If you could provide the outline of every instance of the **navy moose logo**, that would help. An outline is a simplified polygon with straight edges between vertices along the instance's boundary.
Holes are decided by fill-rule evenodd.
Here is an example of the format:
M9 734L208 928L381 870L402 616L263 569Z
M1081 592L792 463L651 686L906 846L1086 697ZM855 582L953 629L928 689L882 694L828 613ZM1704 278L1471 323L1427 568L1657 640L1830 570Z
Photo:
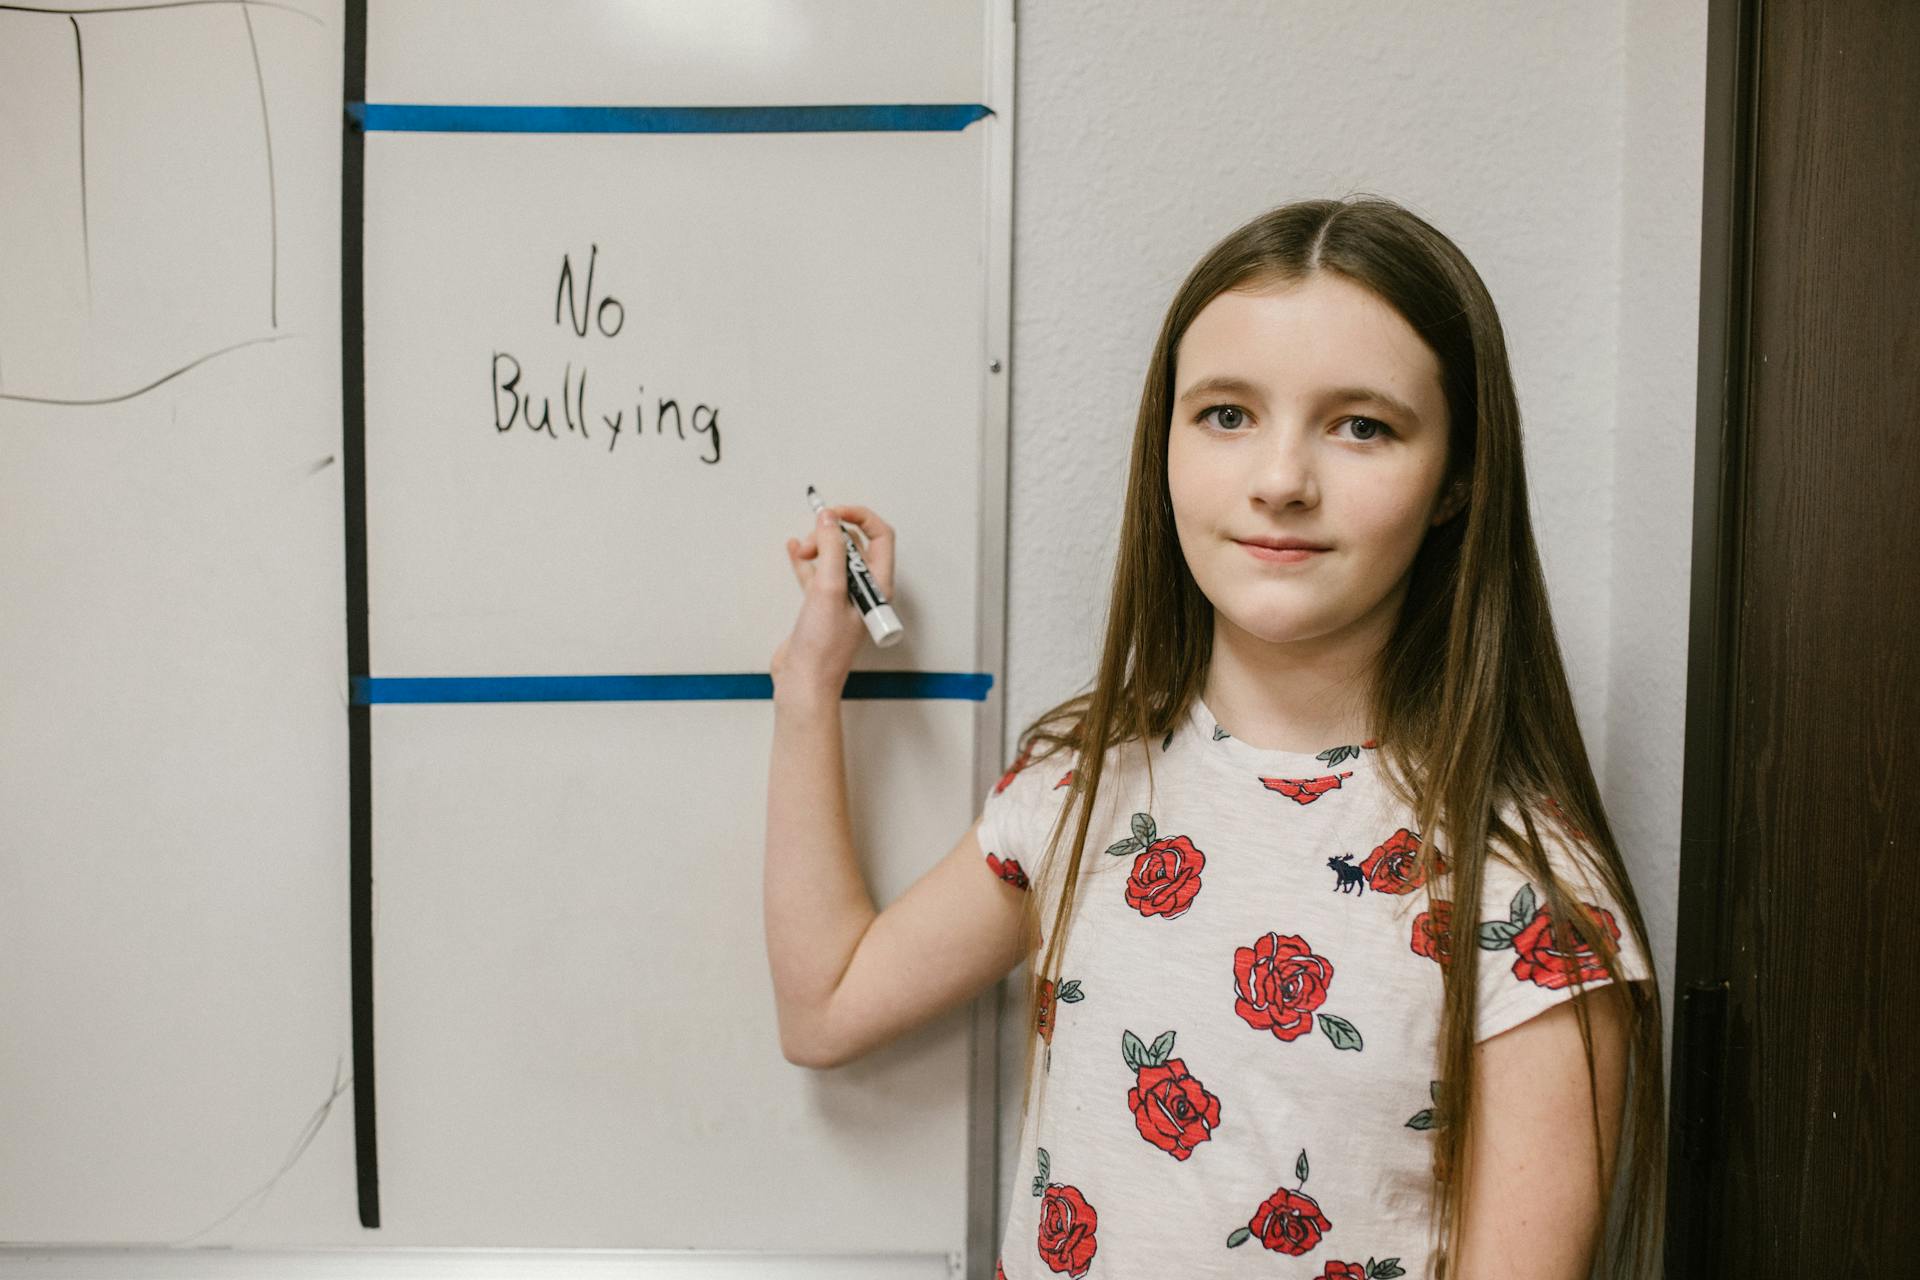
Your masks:
M1335 889L1339 892L1346 892L1350 889L1357 893L1364 893L1366 884L1365 876L1360 868L1352 864L1353 854L1345 854L1327 860L1327 865L1336 873L1337 879Z

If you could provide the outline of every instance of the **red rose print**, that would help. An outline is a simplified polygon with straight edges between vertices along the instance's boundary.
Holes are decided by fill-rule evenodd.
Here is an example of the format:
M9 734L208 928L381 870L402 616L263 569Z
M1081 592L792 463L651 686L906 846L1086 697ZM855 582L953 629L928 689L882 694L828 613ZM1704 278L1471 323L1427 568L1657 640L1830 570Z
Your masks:
M1185 1160L1198 1145L1213 1136L1213 1127L1220 1123L1220 1101L1187 1073L1187 1064L1178 1058L1169 1058L1165 1067L1140 1067L1139 1084L1127 1091L1127 1106L1133 1109L1133 1125L1146 1140L1177 1160Z
M1096 1239L1097 1215L1078 1189L1069 1185L1052 1183L1045 1188L1043 1203L1040 1209L1037 1246L1040 1258L1055 1272L1065 1272L1072 1277L1084 1276L1097 1249Z
M996 1280L1007 1280L1004 1271L1003 1265L1001 1261L996 1258L996 1270L995 1274Z
M1367 876L1369 887L1378 892L1405 894L1425 883L1425 876L1417 867L1417 858L1421 845L1419 837L1402 827L1375 849L1360 865L1361 871ZM1445 857L1436 850L1435 859L1439 868L1444 871L1446 867Z
M1443 965L1451 961L1451 902L1437 899L1430 902L1429 910L1418 914L1412 923L1411 949L1417 954L1430 958Z
M1201 876L1207 857L1185 836L1160 837L1152 814L1136 811L1129 822L1130 834L1107 847L1107 855L1133 857L1131 872L1123 891L1126 902L1143 916L1159 915L1170 920L1184 913L1202 887Z
M1324 1272L1314 1280L1367 1280L1367 1271L1362 1264L1339 1261L1326 1262Z
M1070 770L1055 784L1054 789L1070 785L1074 776L1074 770Z
M1024 746L1016 759L998 781L993 789L993 794L997 795L1004 791L1018 773L1030 763L1031 755L1031 743Z
M1249 1231L1268 1249L1296 1256L1307 1253L1315 1247L1332 1224L1321 1212L1315 1199L1300 1192L1280 1188L1260 1206L1248 1223Z
M1301 937L1268 933L1250 947L1238 947L1235 954L1236 1012L1254 1029L1269 1029L1277 1038L1290 1041L1313 1030L1313 1011L1324 1002L1334 969L1327 959L1316 956Z
M1526 925L1513 936L1511 945L1518 954L1513 966L1514 977L1551 989L1565 988L1577 980L1587 982L1609 976L1596 951L1580 946L1568 929L1566 938L1560 937L1553 929L1550 909L1543 906L1536 911ZM1590 903L1581 903L1593 923L1607 932L1617 942L1621 932L1611 912Z
M1368 749L1376 749L1378 744L1376 739L1368 738L1361 743L1362 747Z
M1234 1248L1256 1237L1265 1248L1297 1256L1314 1248L1333 1224L1321 1213L1316 1201L1302 1191L1310 1171L1307 1151L1302 1149L1295 1163L1296 1189L1278 1188L1256 1211L1246 1227L1236 1229L1226 1240L1227 1247Z
M1172 920L1184 913L1202 887L1200 874L1205 864L1205 855L1184 835L1154 841L1136 856L1130 877L1125 887L1125 901L1143 916L1160 915Z
M1353 776L1352 771L1308 779L1292 779L1260 777L1259 781L1267 788L1293 799L1300 805L1310 804L1328 791L1340 788L1342 779Z
M1182 1162L1190 1157L1198 1143L1209 1140L1219 1121L1220 1101L1189 1074L1182 1059L1170 1058L1162 1065L1143 1065L1137 1070L1137 1085L1127 1091L1127 1106L1133 1111L1137 1130L1149 1142Z
M1041 988L1035 1003L1036 1030L1051 1045L1056 1000L1061 1003L1076 1003L1084 999L1079 978L1060 982L1057 988L1053 980L1042 980Z
M988 852L985 859L990 869L1000 878L1022 890L1027 890L1031 887L1028 877L1016 859L1002 859L992 852Z

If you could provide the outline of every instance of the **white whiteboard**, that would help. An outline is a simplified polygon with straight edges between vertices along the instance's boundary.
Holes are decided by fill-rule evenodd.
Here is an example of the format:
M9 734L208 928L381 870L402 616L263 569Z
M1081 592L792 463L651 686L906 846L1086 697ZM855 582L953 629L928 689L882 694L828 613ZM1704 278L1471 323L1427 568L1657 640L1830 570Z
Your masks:
M341 7L304 0L92 15L0 13L0 115L38 142L26 184L0 177L0 217L73 255L45 198L76 124L79 78L47 55L63 32L118 29L149 64L167 48L187 118L222 121L196 194L136 218L99 178L113 131L146 127L103 106L112 62L86 63L91 314L75 314L71 272L0 249L0 306L0 396L33 374L71 400L243 343L126 402L82 407L0 399L0 448L7 450L6 658L40 678L8 686L1 1016L28 1032L0 1051L0 1238L7 1242L655 1249L907 1257L992 1271L992 1016L963 1010L846 1069L809 1073L780 1058L758 905L771 708L765 701L591 701L372 706L371 826L380 1229L357 1220L347 949L346 680L339 347ZM862 671L989 673L999 666L1012 13L999 2L645 5L382 2L366 27L366 102L690 106L981 103L984 117L949 131L569 135L367 131L364 138L365 521L368 675L390 677L760 673L798 605L780 540L805 525L804 486L882 510L901 532L903 645L862 655ZM998 763L999 700L927 699L846 704L854 832L877 903L890 902L952 842ZM138 260L170 286L123 302L115 264ZM36 325L34 308L64 287L66 330ZM524 414L544 397L556 432L536 435ZM225 84L236 29L245 75ZM569 431L561 390L585 400Z
M345 965L347 804L339 385L339 114L342 22L337 3L287 7L222 5L93 13L0 11L0 599L0 663L6 671L0 737L0 1241L188 1244L291 1238L353 1214L351 1111L335 1088L352 1074Z

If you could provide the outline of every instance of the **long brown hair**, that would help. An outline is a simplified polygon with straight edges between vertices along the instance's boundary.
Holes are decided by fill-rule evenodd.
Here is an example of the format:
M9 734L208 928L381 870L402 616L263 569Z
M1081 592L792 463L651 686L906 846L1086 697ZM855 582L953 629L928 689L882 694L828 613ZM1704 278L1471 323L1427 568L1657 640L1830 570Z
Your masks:
M1166 473L1177 345L1198 312L1223 290L1289 283L1329 270L1368 288L1394 308L1438 356L1450 423L1446 485L1463 484L1466 507L1428 532L1413 563L1402 612L1377 661L1369 712L1388 786L1415 813L1416 831L1446 833L1444 864L1431 837L1423 842L1418 861L1436 896L1478 905L1488 856L1501 857L1543 887L1559 946L1592 949L1610 974L1618 973L1618 946L1577 906L1582 886L1565 881L1548 860L1533 818L1547 809L1580 836L1591 884L1619 904L1642 955L1649 955L1645 923L1606 817L1574 713L1529 517L1518 407L1500 321L1482 279L1456 246L1429 223L1388 199L1361 195L1290 203L1256 217L1215 244L1189 273L1168 308L1149 362L1140 402L1103 647L1091 689L1046 711L1019 735L1022 759L1042 760L1069 750L1076 764L1047 848L1051 856L1077 811L1070 856L1040 859L1047 891L1028 895L1027 941L1038 951L1040 901L1060 886L1044 957L1032 968L1026 1024L1031 1027L1044 989L1056 981L1107 749L1124 744L1146 745L1169 732L1202 690L1212 652L1214 611L1186 565L1176 534ZM1651 1275L1662 1226L1665 1157L1662 1019L1657 985L1649 982L1611 983L1593 994L1627 1002L1630 1056L1616 1201L1605 1166L1587 999L1573 1000L1586 1058L1601 1221L1601 1275ZM1467 907L1444 976L1438 1039L1432 1226L1438 1259L1460 1238L1471 1113L1477 912ZM1031 1104L1036 1035L1029 1035L1022 1112Z

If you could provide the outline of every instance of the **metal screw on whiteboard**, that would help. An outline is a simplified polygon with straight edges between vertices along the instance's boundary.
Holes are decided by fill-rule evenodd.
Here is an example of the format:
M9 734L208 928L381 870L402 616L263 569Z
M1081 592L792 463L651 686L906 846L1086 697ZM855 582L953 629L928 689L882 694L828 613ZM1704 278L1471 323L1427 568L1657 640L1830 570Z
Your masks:
M1001 371L1001 363L997 358L990 363L990 372L997 373Z

